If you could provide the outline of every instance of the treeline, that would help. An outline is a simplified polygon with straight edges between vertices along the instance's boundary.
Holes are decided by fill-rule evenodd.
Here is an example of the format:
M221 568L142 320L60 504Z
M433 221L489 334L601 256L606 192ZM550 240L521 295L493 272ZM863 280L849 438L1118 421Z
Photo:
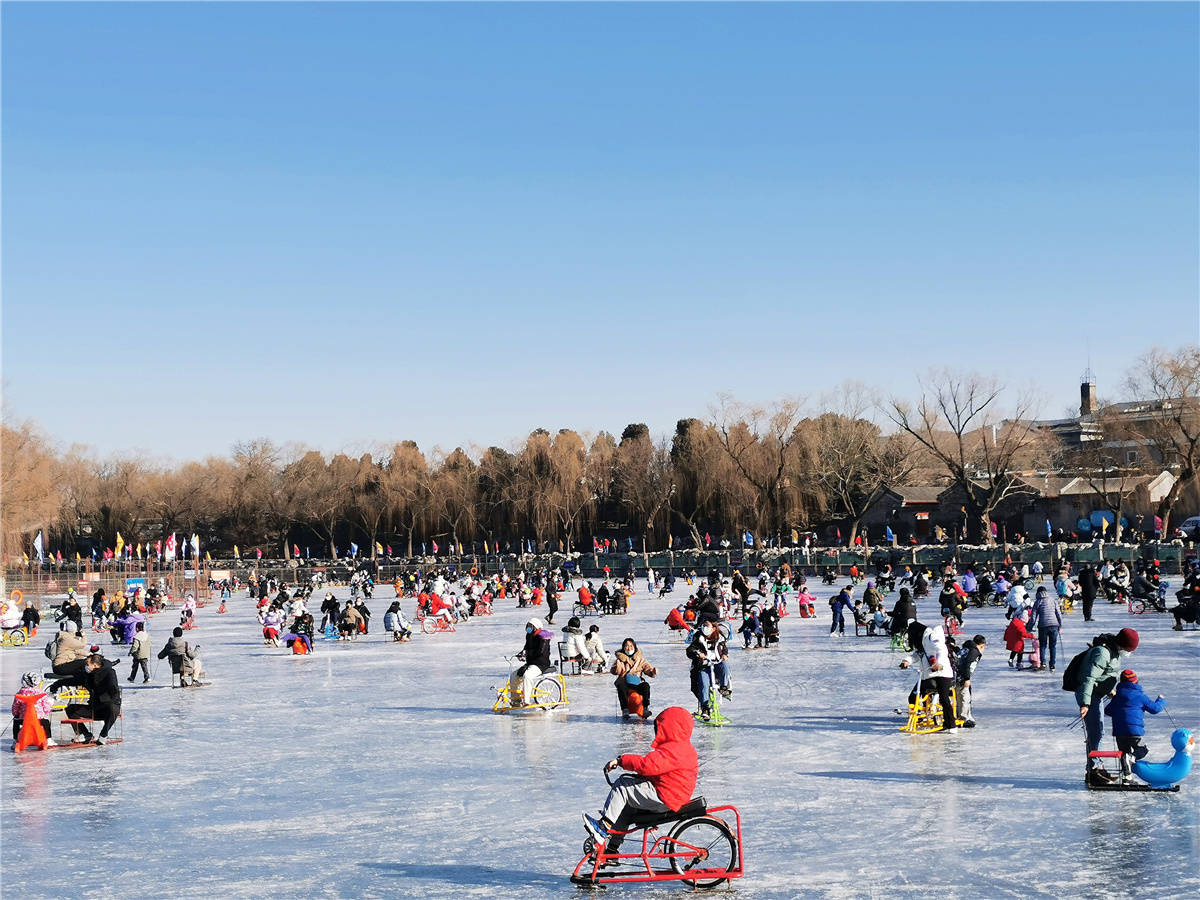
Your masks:
M726 538L739 547L748 532L757 546L835 525L851 541L869 500L881 484L938 483L962 485L972 536L987 540L989 514L1010 494L1011 473L1033 466L1062 465L1061 452L1031 420L1031 406L1023 398L1000 410L1000 384L975 374L933 373L916 403L871 396L861 385L847 384L809 411L795 398L756 408L723 399L707 419L681 419L671 435L655 440L644 424L632 423L619 434L536 429L517 446L425 453L412 441L399 441L383 453L326 456L315 450L279 446L265 439L239 443L229 455L167 467L136 456L95 457L75 449L57 451L33 425L4 425L2 526L5 557L19 559L40 530L46 548L68 557L114 546L119 532L127 546L195 533L214 556L238 546L244 555L261 548L266 557L289 556L293 545L314 556L346 555L352 542L367 556L379 544L400 557L428 548L528 547L588 551L595 537L634 542L635 549L700 546ZM1181 384L1196 397L1197 354L1187 347L1178 354L1149 354L1138 371L1153 373L1152 390L1178 397ZM1183 482L1194 478L1197 441L1189 425L1166 423L1159 442L1171 440ZM868 415L890 424L887 434Z

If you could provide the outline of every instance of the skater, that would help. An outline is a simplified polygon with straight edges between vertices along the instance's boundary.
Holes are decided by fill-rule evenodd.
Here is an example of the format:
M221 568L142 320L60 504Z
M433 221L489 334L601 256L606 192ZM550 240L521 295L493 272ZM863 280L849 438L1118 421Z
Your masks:
M548 609L547 624L554 624L554 617L558 610L558 594L557 587L554 576L549 573L545 581L545 589L544 594Z
M1100 583L1097 573L1090 563L1084 563L1078 575L1084 621L1092 621L1093 606L1099 591Z
M779 623L780 615L776 607L769 605L760 612L760 621L762 628L764 643L768 647L779 642Z
M972 678L986 648L986 637L978 634L966 642L960 654L956 674L957 696L958 701L957 718L963 720L963 727L972 728L977 726L972 714Z
M1085 727L1087 752L1097 750L1103 735L1103 726L1099 700L1115 688L1119 675L1122 654L1132 654L1139 646L1139 635L1133 628L1123 628L1115 635L1106 633L1095 636L1090 648L1072 660L1070 668L1077 668L1070 680L1064 675L1063 689L1074 689L1075 700ZM1090 755L1087 760L1086 779L1100 783L1111 783L1111 776L1100 766L1094 766Z
M757 613L757 608L753 607L744 613L742 626L737 630L744 636L744 649L751 650L751 642L756 641L756 648L763 648L763 629Z
M845 631L844 612L849 611L853 617L854 611L854 604L852 598L852 585L847 585L833 598L829 602L832 613L832 618L830 636L836 632L840 635L844 635Z
M41 677L39 673L30 671L23 674L21 678L21 686L15 694L11 709L13 720L13 741L17 742L24 719L26 706L25 696L43 694L35 703L36 713L43 730L47 737L48 746L55 746L56 742L50 738L52 733L50 720L52 712L53 700L48 692L40 690Z
M322 614L321 627L323 633L332 625L336 628L339 617L339 604L336 598L332 592L326 592L320 608Z
M512 707L517 708L524 706L528 699L533 696L534 684L540 675L551 670L550 646L553 634L545 629L544 623L539 618L533 618L527 621L525 628L525 642L523 648L516 656L524 663L511 674L509 684L509 693Z
M405 618L399 600L392 602L384 616L384 629L393 634L393 642L407 642L411 640L411 624Z
M1032 638L1025 621L1025 613L1022 612L1014 616L1005 630L1004 635L1005 644L1010 653L1008 664L1010 668L1021 669L1025 650L1025 641Z
M1050 591L1044 586L1040 586L1036 589L1034 606L1030 626L1031 633L1035 627L1040 651L1040 661L1039 670L1046 668L1047 660L1051 672L1055 671L1056 655L1056 648L1062 623L1062 609L1056 593Z
M589 628L585 643L591 665L595 672L602 672L608 668L608 656L600 632L599 625L593 625Z
M1138 682L1138 677L1133 670L1127 669L1122 672L1113 698L1106 705L1104 714L1112 718L1112 730L1118 749L1122 752L1121 769L1124 776L1131 775L1133 762L1144 758L1150 752L1141 740L1145 733L1144 716L1145 711L1155 716L1166 708L1166 701L1160 693L1152 702Z
M564 659L577 661L582 668L589 664L589 656L579 617L572 616L568 621L567 625L562 628L563 641L566 645L563 655Z
M692 799L698 775L698 757L690 741L693 729L692 718L683 707L674 706L663 710L655 719L655 736L650 752L644 756L625 754L605 764L605 772L621 767L634 773L618 777L608 796L598 818L584 814L585 826L597 844L605 846L607 854L618 853L625 832L639 812L660 812L677 811ZM611 864L620 864L616 859Z
M172 635L158 655L158 659L167 659L173 676L180 676L186 656L188 645L183 636L183 628L178 626L173 629Z
M896 635L905 633L909 623L916 620L917 610L910 590L906 587L900 587L899 597L892 611L891 618L891 634Z
M357 601L354 606L358 613L360 618L358 628L358 633L366 635L369 631L369 623L371 616L371 612L365 603L366 596L364 599Z
M348 599L341 613L338 626L339 634L339 640L351 640L356 639L362 623L362 616L355 604L354 599Z
M84 670L84 662L89 654L89 649L80 629L76 630L75 622L69 620L62 623L55 638L51 671L55 676L66 676L81 675Z
M135 631L129 654L133 661L128 681L133 682L140 667L143 674L143 683L149 683L150 677L148 662L150 655L150 638L146 631L144 622L138 622L135 627Z
M75 734L74 743L94 742L98 745L105 743L112 726L121 715L121 691L114 665L97 653L92 653L85 661L85 669L82 676L75 676L55 682L49 689L53 693L66 684L81 685L88 690L90 697L89 704L68 704L65 711L68 719L90 719L103 722L103 727L95 739L85 723L71 723Z
M716 677L719 692L727 699L732 696L727 659L728 651L724 635L717 623L705 622L694 635L686 653L691 662L691 688L699 703L701 717L707 719L712 715L710 696L712 688L712 676Z
M916 665L922 674L918 688L912 691L909 698L910 705L917 703L920 696L936 692L943 712L943 723L940 731L947 732L955 731L954 706L950 694L955 677L950 662L944 629L940 626L927 627L921 623L914 621L907 626L906 635L912 656L901 661L898 667L905 669Z
M622 643L621 648L615 655L611 673L616 676L615 685L623 717L628 719L632 713L647 719L650 715L650 688L645 679L657 677L657 670L645 658L632 637L627 637Z
M22 626L25 631L28 638L32 638L36 636L38 627L40 624L40 613L36 608L33 600L30 600L25 603L21 618Z

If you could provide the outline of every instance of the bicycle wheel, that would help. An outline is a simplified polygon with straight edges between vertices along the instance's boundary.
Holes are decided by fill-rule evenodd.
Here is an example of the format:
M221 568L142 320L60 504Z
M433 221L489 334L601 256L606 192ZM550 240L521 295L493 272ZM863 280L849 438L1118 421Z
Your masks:
M421 622L421 629L424 634L433 634L437 629L437 628L434 618L430 616L426 616Z
M574 616L582 617L588 614L588 607L587 607L580 603L574 603L572 612Z
M1145 612L1145 601L1140 599L1135 599L1130 602L1130 609L1133 614L1141 614Z
M27 644L29 639L24 630L18 629L10 633L10 638L12 646L23 646Z
M738 855L737 841L726 823L714 817L707 816L684 821L671 832L664 845L665 852L682 855L670 857L670 865L675 874L684 875L693 870L713 870L728 872L736 868ZM713 888L730 879L722 875L691 879L684 877L683 882L695 888Z
M553 708L563 703L563 688L556 677L545 677L535 683L533 701L532 705Z

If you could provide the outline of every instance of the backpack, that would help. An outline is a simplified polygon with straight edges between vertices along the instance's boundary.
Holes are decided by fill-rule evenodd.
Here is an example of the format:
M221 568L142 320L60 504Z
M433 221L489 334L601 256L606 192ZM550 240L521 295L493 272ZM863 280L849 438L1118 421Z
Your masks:
M1115 642L1115 637L1111 635L1098 635L1085 649L1071 659L1063 673L1062 690L1070 692L1075 692L1081 684L1081 671L1087 654L1096 646L1103 642L1106 637L1111 642Z
M53 661L55 654L55 641L51 641L45 646L44 654L48 660Z

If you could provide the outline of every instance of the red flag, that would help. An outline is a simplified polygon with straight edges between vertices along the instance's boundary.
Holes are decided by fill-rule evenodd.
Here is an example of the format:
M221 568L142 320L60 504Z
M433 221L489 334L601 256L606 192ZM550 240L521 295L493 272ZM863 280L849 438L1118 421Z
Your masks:
M386 545L386 554L389 556L393 555L392 554L392 549L390 545Z
M705 546L708 547L711 545L711 537L709 533L705 533Z
M437 543L434 539L431 543L433 551L435 555L437 554L439 549Z
M262 553L261 549L257 548L256 549L256 558L260 560L262 559Z
M161 557L162 551L162 543L160 539L158 542L157 540L155 546L156 556Z
M295 543L293 547L294 557L298 558L301 556L299 547Z
M57 561L60 565L63 561L63 558L61 552L62 551L57 551L56 554Z

